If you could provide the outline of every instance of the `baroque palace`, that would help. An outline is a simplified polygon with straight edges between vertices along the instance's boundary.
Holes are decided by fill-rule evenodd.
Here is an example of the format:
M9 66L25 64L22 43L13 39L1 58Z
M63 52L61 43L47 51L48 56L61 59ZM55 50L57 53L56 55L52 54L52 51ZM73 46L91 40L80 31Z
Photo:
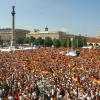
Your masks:
M95 44L96 43L100 45L100 38L85 37L80 35L69 34L69 32L57 31L52 32L48 31L48 28L47 25L44 31L34 30L36 31L31 31L23 29L15 29L15 33L14 36L15 40L18 40L19 38L32 37L36 38L41 37L44 39L46 38L44 37L49 37L53 39L56 38L57 39L68 38L69 36L70 39L75 38L81 38L79 37L84 38L86 38L86 42L89 44L90 43ZM3 41L3 42L8 41L10 41L11 40L12 30L11 28L3 28L5 29L0 29L0 42Z
M59 31L54 31L52 32L48 31L48 28L47 25L44 31L32 31L25 36L30 37L32 37L30 36L37 38L41 37L41 38L45 39L45 37L50 37L51 39L55 39L53 38L57 39L68 38L66 37L72 38L76 37L77 39L78 36L71 34L68 33L70 32L65 33L67 32Z
M3 41L10 41L11 40L12 30L11 28L7 28L3 29L0 29L0 40ZM17 41L18 38L22 38L26 37L26 33L27 35L30 31L29 30L19 29L15 29L15 33L14 36Z

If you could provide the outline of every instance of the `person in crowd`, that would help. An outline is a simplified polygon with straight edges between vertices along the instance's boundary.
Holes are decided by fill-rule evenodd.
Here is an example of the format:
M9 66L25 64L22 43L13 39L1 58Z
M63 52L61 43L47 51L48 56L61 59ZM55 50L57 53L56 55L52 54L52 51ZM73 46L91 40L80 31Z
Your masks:
M69 48L41 48L33 50L25 51L4 52L0 52L0 100L99 100L100 98L100 50L98 49L79 49L80 53L81 54L77 57L72 57L66 56L65 52L71 49ZM64 53L59 53L62 52Z

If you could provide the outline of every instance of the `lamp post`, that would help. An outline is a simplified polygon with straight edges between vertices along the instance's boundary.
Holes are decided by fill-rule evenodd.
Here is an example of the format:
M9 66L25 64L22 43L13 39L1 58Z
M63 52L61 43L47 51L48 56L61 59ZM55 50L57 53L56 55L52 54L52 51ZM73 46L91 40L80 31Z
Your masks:
M77 40L77 49L79 44L78 43L78 37Z
M67 48L69 48L69 37L67 40Z
M73 38L71 38L71 46L73 49Z
M85 45L84 41L85 43L85 37L83 37L83 45L82 45L83 47Z
M15 46L15 6L12 6L12 13L11 11L12 17L12 29L11 42L11 47Z

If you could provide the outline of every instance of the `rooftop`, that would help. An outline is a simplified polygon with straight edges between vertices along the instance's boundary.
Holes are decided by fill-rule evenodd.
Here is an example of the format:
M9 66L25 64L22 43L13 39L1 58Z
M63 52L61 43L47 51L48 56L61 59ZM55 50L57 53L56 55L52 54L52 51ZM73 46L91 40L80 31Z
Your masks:
M86 36L86 41L89 42L91 42L100 43L100 39L99 38L87 37Z

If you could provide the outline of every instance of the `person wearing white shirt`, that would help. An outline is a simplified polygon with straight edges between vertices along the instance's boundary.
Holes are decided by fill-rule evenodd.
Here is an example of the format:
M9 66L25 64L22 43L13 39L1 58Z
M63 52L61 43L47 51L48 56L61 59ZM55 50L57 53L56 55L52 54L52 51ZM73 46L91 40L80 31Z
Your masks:
M14 100L13 96L8 96L8 100Z
M0 97L0 100L2 100L2 97Z

